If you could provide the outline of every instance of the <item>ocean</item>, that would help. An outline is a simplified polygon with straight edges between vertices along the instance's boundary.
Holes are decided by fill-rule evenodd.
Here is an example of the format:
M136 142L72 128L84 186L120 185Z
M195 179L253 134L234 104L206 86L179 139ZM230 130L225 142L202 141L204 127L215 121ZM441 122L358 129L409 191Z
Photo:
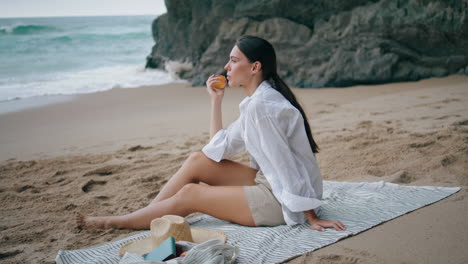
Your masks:
M0 18L0 103L8 101L55 95L70 95L97 92L117 88L131 88L146 85L152 85L163 84L176 81L170 74L159 70L145 70L146 57L151 51L154 42L151 31L151 25L156 16L103 16L99 17L59 17L37 18Z

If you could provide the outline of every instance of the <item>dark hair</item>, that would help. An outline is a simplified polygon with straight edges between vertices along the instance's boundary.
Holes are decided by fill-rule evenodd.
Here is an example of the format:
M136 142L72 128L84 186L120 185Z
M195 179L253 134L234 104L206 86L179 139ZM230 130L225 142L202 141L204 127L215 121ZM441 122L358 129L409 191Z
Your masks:
M274 89L281 93L302 115L307 136L313 153L318 153L319 148L313 138L311 130L305 113L291 90L285 82L281 79L277 73L276 55L273 46L267 41L259 37L244 35L239 38L236 42L236 46L244 53L251 63L258 61L262 64L263 79L268 81Z

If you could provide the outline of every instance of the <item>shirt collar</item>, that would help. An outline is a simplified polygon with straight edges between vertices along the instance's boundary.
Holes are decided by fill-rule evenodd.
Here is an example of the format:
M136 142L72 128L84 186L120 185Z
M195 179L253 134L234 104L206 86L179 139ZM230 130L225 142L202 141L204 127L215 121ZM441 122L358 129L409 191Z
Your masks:
M263 93L269 89L271 89L271 86L268 81L264 80L256 89L252 95L247 97L243 99L239 105L239 107L241 111L245 108L252 99L259 96Z
M252 98L256 96L258 96L258 94L261 94L268 89L272 87L271 86L268 81L264 80L256 89L252 95L249 97Z

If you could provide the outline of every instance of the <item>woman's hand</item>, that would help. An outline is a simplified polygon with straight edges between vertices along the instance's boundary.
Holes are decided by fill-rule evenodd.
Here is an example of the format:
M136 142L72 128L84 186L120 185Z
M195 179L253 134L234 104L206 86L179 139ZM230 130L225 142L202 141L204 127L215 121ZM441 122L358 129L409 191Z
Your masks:
M340 221L330 220L323 220L321 219L316 215L314 210L310 210L308 211L304 211L304 213L308 220L311 228L312 229L320 231L324 231L326 227L327 228L334 228L338 231L342 231L347 229L346 228Z
M213 102L214 101L222 101L224 93L224 89L217 89L213 87L213 83L217 82L216 77L215 75L211 75L206 82L206 84L207 90Z
M329 220L325 220L317 219L316 220L312 220L312 222L308 221L310 222L311 229L312 229L320 231L324 231L326 227L327 228L333 228L338 231L342 231L347 229L346 228L340 221Z

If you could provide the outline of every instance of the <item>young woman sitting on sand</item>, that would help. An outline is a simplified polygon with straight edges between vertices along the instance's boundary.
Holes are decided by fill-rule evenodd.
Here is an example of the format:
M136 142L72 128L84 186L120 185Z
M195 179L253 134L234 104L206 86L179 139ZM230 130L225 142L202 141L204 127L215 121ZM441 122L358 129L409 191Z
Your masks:
M221 113L221 107L224 91L214 88L217 78L211 75L206 82L207 90L211 98L211 112L210 141L200 152L192 153L149 205L127 215L98 217L80 216L78 225L82 228L104 228L149 229L152 220L165 215L174 215L185 216L194 212L201 212L228 221L247 226L272 226L286 224L291 225L309 222L312 229L321 231L328 227L343 231L345 227L340 221L322 220L316 215L322 194L322 178L315 158L318 148L312 136L306 116L291 90L277 74L276 56L273 46L264 39L251 36L243 36L238 39L230 54L229 61L224 67L230 87L241 87L247 96L240 104L240 117L227 128L223 129ZM246 150L250 158L250 167L227 158ZM208 185L197 184L202 182Z

